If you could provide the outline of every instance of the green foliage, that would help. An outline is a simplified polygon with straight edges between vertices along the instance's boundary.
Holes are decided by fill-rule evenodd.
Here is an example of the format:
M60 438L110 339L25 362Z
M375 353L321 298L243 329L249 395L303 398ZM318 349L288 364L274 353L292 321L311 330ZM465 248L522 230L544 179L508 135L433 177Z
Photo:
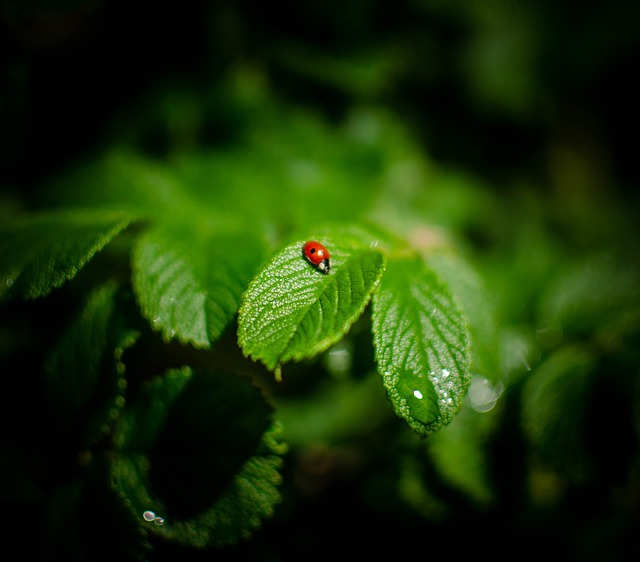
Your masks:
M374 297L373 316L373 329L377 363L390 399L397 414L406 420L410 427L422 435L426 435L448 423L458 411L470 380L469 366L468 337L464 321L447 290L432 271L420 260L402 257L390 260L379 290Z
M84 265L119 233L135 219L131 214L121 210L79 209L65 209L21 216L4 224L0 229L0 298L12 293L24 298L33 299L45 296L51 291L73 278Z
M125 299L118 298L116 285L111 283L95 289L78 318L68 329L50 356L45 366L46 391L52 402L60 430L67 436L80 431L77 445L80 450L95 446L103 435L109 429L110 421L116 418L124 403L123 393L126 386L124 375L124 365L121 360L124 350L134 344L138 334L126 325L120 306Z
M574 12L546 5L428 1L395 4L384 12L385 3L355 3L343 6L290 7L295 17L283 18L270 6L245 15L232 3L212 3L203 19L216 46L202 58L224 62L197 85L187 80L153 85L138 106L108 117L106 140L26 194L0 192L0 346L5 402L0 410L0 494L9 506L20 546L56 560L263 559L285 559L336 544L356 544L360 557L397 547L397 536L438 536L441 541L473 545L465 554L477 556L477 544L505 542L496 530L545 555L550 549L570 559L616 559L638 516L640 307L636 215L607 192L614 180L598 129L574 102L599 95L589 80L592 57L607 59L637 28L612 8L605 20L621 33L563 47L566 17L574 29ZM317 238L331 251L332 270L324 275L303 258L302 245ZM14 7L0 20L32 50L27 26ZM564 100L554 98L554 89L568 67L579 78ZM604 27L587 6L575 26ZM322 44L298 31L309 17ZM2 77L26 76L21 60ZM574 63L583 44L592 45L582 65ZM536 159L546 159L543 173L529 169ZM276 22L281 39L267 31Z
M367 328L369 349L374 345L380 391L386 391L392 410L422 437L448 424L459 410L470 379L471 349L466 321L451 292L425 258L398 233L368 223L364 194L372 188L371 163L379 170L394 165L395 142L409 143L397 130L389 146L382 136L371 140L351 132L329 131L315 119L282 114L293 126L287 130L269 128L268 142L262 124L236 152L184 155L173 169L120 149L54 182L42 199L67 208L18 219L3 233L3 269L13 281L6 298L44 296L57 289L109 243L109 257L90 270L82 285L89 290L87 303L45 362L45 388L59 428L68 436L69 449L85 459L71 492L65 483L51 497L52 507L66 494L76 498L65 506L69 527L86 506L87 479L101 486L100 502L114 506L136 530L121 548L144 552L147 536L190 547L220 547L248 537L275 508L282 448L267 400L238 375L260 376L256 364L238 356L229 363L229 344L280 377L285 363L307 364L344 341L351 341L353 327L370 317L373 340ZM304 259L301 246L310 238L320 239L331 251L331 271L324 275ZM172 348L212 354L201 369L166 370ZM356 427L371 416L371 408L389 408L377 401L363 400L363 409L352 418ZM283 402L283 418L295 426L294 402ZM360 395L369 384L354 384L344 397ZM365 118L384 128L390 122L370 113ZM147 357L147 346L167 359ZM111 276L103 265L119 262ZM275 196L271 188L276 182L284 192ZM302 146L323 147L310 155ZM117 238L136 216L136 225ZM363 186L345 194L345 185ZM293 368L283 385L297 377ZM77 189L90 181L93 189ZM455 276L455 261L448 272Z
M251 283L244 295L239 317L238 334L239 343L246 355L262 361L266 367L279 373L281 364L291 360L300 360L313 357L341 339L364 309L384 270L385 258L379 252L371 250L365 245L353 246L344 239L333 237L322 237L323 241L331 248L332 271L325 275L303 260L301 249L305 240L300 240L288 246L276 255Z
M241 295L264 252L262 240L248 232L240 234L194 231L189 227L170 228L166 226L148 230L137 240L133 255L133 286L138 296L142 314L149 320L154 328L161 330L166 340L175 338L184 343L190 343L196 347L209 347L211 342L219 338L238 310ZM230 248L246 247L244 252L229 252Z
M112 465L112 483L140 525L168 540L200 547L233 543L249 534L265 517L270 516L279 497L276 487L280 478L278 472L282 447L277 444L277 430L270 426L270 410L248 382L232 375L216 373L194 373L187 369L168 373L147 383L135 405L125 413L115 436L119 452Z

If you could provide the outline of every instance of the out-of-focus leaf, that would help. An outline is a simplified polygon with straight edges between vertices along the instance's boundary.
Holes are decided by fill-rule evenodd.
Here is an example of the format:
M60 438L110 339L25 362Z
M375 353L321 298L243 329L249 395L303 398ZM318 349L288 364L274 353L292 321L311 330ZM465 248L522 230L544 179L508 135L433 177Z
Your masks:
M240 304L240 297L263 258L264 246L260 239L247 230L239 233L213 232L194 227L186 228L168 224L161 227L151 229L140 237L135 246L133 256L133 285L144 316L149 319L154 329L161 330L166 340L175 338L184 343L190 343L197 347L208 348L211 342L217 339L236 314Z
M397 258L389 261L387 270L373 299L373 329L376 360L387 393L396 414L404 419L413 430L422 435L427 435L447 424L458 411L470 381L469 362L469 340L465 321L447 289L432 270L422 260L409 258Z
M587 449L588 410L594 386L594 371L596 364L596 357L584 347L566 346L559 349L530 373L523 390L522 420L525 433L547 462L580 478L588 476L592 468Z
M287 442L292 446L301 446L316 442L333 442L348 435L373 431L378 424L391 415L384 393L380 386L379 377L372 373L362 380L349 379L339 382L333 381L317 390L314 394L296 400L284 398L276 402L278 420L282 422Z
M40 212L22 216L0 227L0 298L12 293L29 300L45 296L51 291L74 277L87 262L135 219L134 215L122 211L86 209Z
M378 251L348 243L338 238L322 238L331 254L332 270L327 274L323 274L305 260L302 251L304 239L289 245L276 255L254 279L243 296L239 317L238 340L246 356L262 361L268 369L278 372L280 365L288 361L309 358L323 351L340 340L363 311L384 270L385 258Z
M115 560L124 560L134 562L146 562L151 549L146 530L141 526L133 524L131 515L111 486L106 464L103 459L95 459L79 479L61 485L51 493L44 517L42 548L43 560L91 560L97 562L109 562Z
M219 546L232 543L251 534L264 518L270 516L279 496L276 487L280 480L278 471L281 461L278 455L283 451L271 422L271 409L248 381L231 375L216 373L196 373L184 368L180 371L171 371L147 384L136 402L126 412L116 439L119 452L112 465L113 484L142 526L166 539L194 546Z
M496 416L489 412L480 413L465 404L451 423L430 437L426 444L430 459L444 479L452 486L467 496L476 504L485 507L495 499L489 476L490 467L489 452L486 447L487 436L496 424Z
M198 206L190 196L188 192L168 167L130 152L119 150L113 150L97 160L89 163L58 180L45 191L43 199L47 204L56 205L125 209L143 218L187 216L198 210Z
M124 365L119 361L125 349L134 343L137 334L127 327L121 312L115 284L108 284L94 290L80 315L65 334L47 362L45 373L47 394L55 410L62 434L67 437L78 432L78 448L88 447L101 437L124 404Z
M590 336L595 333L601 333L602 337L611 340L629 333L637 334L637 321L640 316L640 270L635 263L621 263L611 255L598 254L576 264L571 264L549 287L547 292L541 300L540 311L540 328L554 328L569 336L574 335Z

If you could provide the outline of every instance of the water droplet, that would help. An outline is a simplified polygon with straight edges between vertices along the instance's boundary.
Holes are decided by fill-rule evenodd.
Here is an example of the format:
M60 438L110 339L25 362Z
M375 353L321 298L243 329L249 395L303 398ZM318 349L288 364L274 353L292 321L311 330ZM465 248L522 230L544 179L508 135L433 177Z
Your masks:
M416 398L421 399L423 398L423 394L418 390L414 390L413 393L413 394Z
M6 287L11 288L14 283L14 279L10 277L8 277L5 279L5 283Z
M154 519L154 523L159 526L161 526L164 524L165 520L163 517L157 516Z
M326 356L326 363L328 369L335 378L344 378L349 373L352 362L352 355L350 347L341 342L334 347Z
M472 408L479 413L485 413L492 410L503 391L503 384L493 386L488 379L480 376L473 376L468 393Z
M148 510L143 512L143 519L150 522L150 521L154 521L154 520L156 517L155 512L151 511L152 510Z
M159 316L157 316L152 319L152 323L155 325L161 322L161 317Z
M447 369L442 369L442 374L444 377L448 377L450 373Z

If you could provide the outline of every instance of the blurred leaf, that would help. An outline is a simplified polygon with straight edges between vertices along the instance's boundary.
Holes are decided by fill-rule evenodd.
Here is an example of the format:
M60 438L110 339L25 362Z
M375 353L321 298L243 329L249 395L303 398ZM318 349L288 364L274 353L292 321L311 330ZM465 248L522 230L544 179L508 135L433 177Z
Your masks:
M97 562L118 560L136 562L145 562L151 549L145 529L132 523L131 515L109 485L109 479L103 459L96 459L84 473L82 478L56 488L51 495L44 516L44 520L42 545L44 560L91 560Z
M74 277L87 262L135 219L131 214L112 210L74 209L34 213L21 216L0 227L0 298L10 294L16 294L22 298L31 299L42 297Z
M539 452L547 462L580 478L587 476L593 468L587 453L587 427L590 396L593 391L596 359L584 346L566 346L559 349L531 372L523 390L522 420L525 433Z
M263 242L249 231L233 233L210 231L192 226L188 228L167 224L160 227L151 229L141 236L135 244L133 255L133 285L144 316L148 318L155 329L160 329L167 340L175 338L184 343L190 343L196 347L207 348L218 338L237 312L241 295L264 256Z
M496 418L494 414L476 412L465 404L459 413L450 424L430 437L426 444L430 458L440 473L447 482L473 500L473 502L485 507L495 499L495 492L492 488L490 481L490 471L489 452L485 446L487 437L496 424Z
M309 358L323 351L340 340L363 311L384 270L385 260L383 255L366 247L355 245L351 240L327 237L322 239L331 254L332 268L329 274L323 274L305 260L302 253L303 240L290 244L277 254L254 279L243 296L239 317L238 340L245 355L263 362L268 369L279 371L280 365L288 361Z
M256 390L246 381L235 376L217 373L196 373L184 368L180 371L171 371L147 384L136 402L126 411L116 442L121 452L113 461L112 474L114 485L142 526L168 540L199 547L230 544L249 535L271 511L280 498L275 486L281 481L278 471L281 461L277 455L283 452L271 423L271 410Z
M640 316L640 270L635 263L621 263L609 254L597 254L577 263L569 265L550 285L540 304L539 322L545 327L560 328L567 336L576 335L589 336L598 332L609 341L629 333L637 335L637 321Z
M128 210L143 218L188 216L199 208L169 168L157 162L124 150L111 150L99 159L79 167L50 185L43 195L43 201L48 204L69 206L106 207Z
M316 442L335 442L345 436L374 431L376 426L390 415L384 393L380 387L379 378L375 373L370 373L376 376L368 376L361 380L348 379L344 381L332 381L312 394L307 394L299 399L283 398L276 402L278 420L282 422L287 443L292 446L301 446Z
M383 93L389 86L398 68L398 64L402 62L392 48L388 45L373 52L359 53L355 56L351 53L332 56L326 54L326 50L316 51L302 44L292 44L278 53L277 61L291 71L320 84L330 86L359 98L372 99Z
M464 319L455 304L448 290L431 269L418 259L396 258L389 261L388 268L373 299L373 330L376 359L388 396L397 415L403 418L413 430L422 435L427 435L449 423L460 407L470 381L469 362L469 340Z
M91 446L100 438L124 403L124 366L120 361L123 351L135 341L137 334L127 327L119 307L116 284L108 284L95 289L79 316L67 331L47 362L45 370L46 390L57 417L61 433L66 436L78 433L79 449Z

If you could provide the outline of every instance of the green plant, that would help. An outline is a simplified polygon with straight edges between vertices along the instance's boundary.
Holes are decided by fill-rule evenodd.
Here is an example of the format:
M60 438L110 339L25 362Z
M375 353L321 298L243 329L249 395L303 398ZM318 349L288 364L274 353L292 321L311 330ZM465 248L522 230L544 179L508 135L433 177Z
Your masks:
M65 514L46 524L83 543L77 524L89 510L115 505L134 539L125 547L144 556L146 534L193 547L220 547L248 536L277 504L280 458L286 450L278 415L265 395L273 394L261 364L285 386L299 375L291 362L311 367L330 348L350 342L354 323L358 338L369 323L379 379L394 412L423 437L448 424L459 411L473 372L489 374L495 367L490 315L477 277L438 230L401 230L374 220L390 195L402 192L404 179L394 177L398 147L406 159L411 142L381 113L357 113L345 132L331 131L306 115L277 114L288 126L278 132L269 121L253 130L243 149L182 156L168 166L120 149L67 175L45 190L46 209L25 213L4 225L0 235L0 292L8 310L30 301L34 315L42 302L61 300L73 311L68 321L54 316L41 328L50 335L42 361L43 395L66 451L65 463L75 464L74 478L48 481L47 502ZM332 252L332 271L324 276L302 258L302 244L309 238L321 239ZM358 131L372 127L387 129L372 138ZM13 361L32 348L27 345L8 354ZM60 532L50 535L54 547L69 548L57 542ZM407 239L407 232L418 232L417 243ZM421 160L405 162L420 172ZM367 365L355 377L362 378L372 369Z
M41 189L37 207L6 221L0 230L0 293L3 309L2 364L22 374L9 380L7 395L25 397L17 425L8 413L4 419L2 492L17 513L38 512L46 555L83 559L152 559L166 549L236 551L277 513L284 496L284 514L300 508L323 480L310 476L370 461L358 482L373 519L389 511L418 522L452 520L452 537L469 510L497 518L504 510L518 514L514 532L547 532L536 523L538 510L571 508L573 495L606 498L613 512L621 523L610 532L625 538L627 507L609 499L613 486L633 485L637 454L637 382L638 270L632 262L621 267L611 246L575 253L580 241L557 243L535 198L503 202L472 178L430 163L393 116L375 109L357 109L339 125L328 125L311 114L281 109L262 100L234 148L176 152L164 163L122 146L67 172ZM323 275L304 259L301 246L308 239L319 239L332 251L332 272ZM621 238L602 213L600 222L586 218L592 233L610 242ZM620 420L615 447L594 411ZM331 496L330 512L351 501L344 490ZM26 420L40 422L34 432Z

